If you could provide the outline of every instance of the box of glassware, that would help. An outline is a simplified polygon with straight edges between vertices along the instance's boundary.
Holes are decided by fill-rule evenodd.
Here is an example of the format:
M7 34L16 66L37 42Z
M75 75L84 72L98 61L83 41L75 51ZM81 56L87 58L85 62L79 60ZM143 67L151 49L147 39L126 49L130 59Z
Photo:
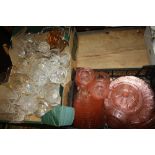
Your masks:
M0 85L0 120L4 120L8 122L36 122L41 123L41 117L50 111L55 107L59 105L68 105L67 100L68 94L68 90L70 86L71 82L71 74L72 70L76 65L76 59L77 37L75 29L71 27L45 27L40 31L36 33L31 32L28 30L35 30L39 27L18 27L19 30L11 37L12 46L9 50L9 54L11 58L13 64L11 70L8 81Z
M155 84L155 65L150 65L139 68L125 68L103 69L78 68L73 72L73 79L72 88L70 92L70 104L74 107L75 111L75 115L73 124L75 128L83 128L81 129L89 128L155 128L155 104L154 100Z

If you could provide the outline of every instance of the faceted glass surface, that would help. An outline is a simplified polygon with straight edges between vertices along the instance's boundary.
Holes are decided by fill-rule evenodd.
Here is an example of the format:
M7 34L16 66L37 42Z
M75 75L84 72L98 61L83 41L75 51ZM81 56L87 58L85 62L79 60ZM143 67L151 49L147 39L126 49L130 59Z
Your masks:
M48 33L40 33L36 34L26 33L26 29L25 29L13 36L12 41L12 47L9 52L11 59L13 64L10 76L7 85L0 85L0 119L15 121L22 121L26 115L30 115L35 114L40 117L53 107L61 103L61 98L59 93L60 89L60 84L64 84L68 76L70 67L71 57L68 50L62 51L64 43L62 40L57 42L57 46L53 49L51 44L48 43ZM55 36L50 35L51 38L55 38Z

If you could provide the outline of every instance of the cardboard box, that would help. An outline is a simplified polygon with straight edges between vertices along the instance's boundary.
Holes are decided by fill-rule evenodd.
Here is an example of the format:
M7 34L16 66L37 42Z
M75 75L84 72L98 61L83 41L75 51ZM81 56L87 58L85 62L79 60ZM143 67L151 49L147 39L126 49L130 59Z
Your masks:
M67 80L68 82L64 85L60 87L60 95L62 99L62 104L68 106L68 93L71 85L71 81L72 77L71 76L72 70L76 68L76 57L77 41L77 36L76 29L73 27L67 27L68 31L69 32L65 34L65 36L69 44L69 47L68 45L67 49L71 56L71 61L70 68L71 66L70 74L68 74ZM40 27L42 28L36 27L28 27L28 32L39 33L37 32L41 30L46 32L42 35L38 35L38 37L38 41L40 39L42 40L47 38L47 35L48 29L52 28L50 27ZM28 115L30 116L26 116L24 121L22 123L42 123L40 118L35 115ZM14 32L12 37L12 41L14 41L14 45L16 41L17 40L13 40L14 39L14 35L18 32L21 27L17 27ZM22 122L13 122L16 123L20 123ZM39 37L43 37L41 38L39 38ZM4 119L3 121L5 121Z

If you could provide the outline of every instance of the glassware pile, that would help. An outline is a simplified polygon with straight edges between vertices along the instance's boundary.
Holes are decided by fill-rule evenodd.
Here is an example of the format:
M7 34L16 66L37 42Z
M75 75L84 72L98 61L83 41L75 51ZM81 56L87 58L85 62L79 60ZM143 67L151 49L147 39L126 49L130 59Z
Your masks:
M60 85L64 85L68 82L68 78L71 73L71 57L67 45L66 41L63 41L64 29L57 28L53 28L50 32L34 34L29 33L25 33L25 30L15 35L12 40L12 48L9 53L13 64L10 76L8 82L0 85L0 120L19 121L24 121L25 116L34 114L40 117L42 116L53 107L61 103L61 98L59 93L60 89Z
M82 69L78 69L76 73L76 79L75 79L78 91L75 97L74 104L75 112L74 127L81 128L102 128L105 122L105 118L104 103L105 97L106 99L109 91L110 77L105 73L101 73L97 74L97 73L90 69L84 69L80 68Z
M77 92L75 96L73 105L75 109L75 115L74 126L78 128L102 128L106 125L111 128L152 128L155 123L155 110L154 93L148 84L143 80L137 77L133 76L124 76L114 79L110 78L106 73L102 72L96 72L90 69L81 68L77 70L76 75L75 81L77 86Z

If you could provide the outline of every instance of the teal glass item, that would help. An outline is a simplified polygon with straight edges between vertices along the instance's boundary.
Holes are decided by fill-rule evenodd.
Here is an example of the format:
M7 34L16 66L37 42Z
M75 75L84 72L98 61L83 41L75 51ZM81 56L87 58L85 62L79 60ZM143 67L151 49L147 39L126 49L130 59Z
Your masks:
M68 126L72 125L74 119L74 115L75 113L74 108L66 106L60 105L59 105L55 107L44 115L43 117L42 115L42 123L45 124L46 124L58 127L64 126Z

